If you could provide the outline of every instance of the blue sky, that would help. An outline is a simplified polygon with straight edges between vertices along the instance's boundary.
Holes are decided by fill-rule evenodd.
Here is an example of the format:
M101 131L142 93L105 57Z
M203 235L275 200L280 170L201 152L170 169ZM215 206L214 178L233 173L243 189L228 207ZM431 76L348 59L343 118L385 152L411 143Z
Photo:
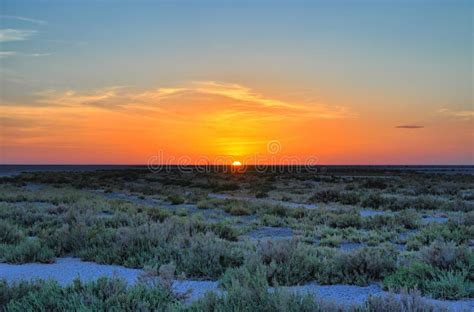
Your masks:
M37 23L11 18L2 18L2 27L36 31L26 41L2 42L2 50L20 52L26 54L44 54L44 57L10 57L2 59L2 68L12 71L32 81L33 87L39 88L76 87L83 88L122 84L142 85L173 84L183 80L236 80L244 82L274 79L281 83L307 87L338 84L342 87L376 87L388 92L416 93L425 90L450 100L455 96L460 103L469 100L471 86L469 80L472 68L467 65L472 57L472 4L468 1L303 1L256 2L222 1L8 1L2 0L2 15L25 17L46 22ZM444 85L444 95L433 92L438 85Z

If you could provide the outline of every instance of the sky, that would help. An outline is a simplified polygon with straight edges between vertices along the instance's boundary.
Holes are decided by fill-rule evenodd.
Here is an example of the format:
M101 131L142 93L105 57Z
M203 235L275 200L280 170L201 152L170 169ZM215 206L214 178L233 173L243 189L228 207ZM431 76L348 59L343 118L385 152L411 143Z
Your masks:
M473 1L387 1L205 1L50 1L0 0L0 164L144 164L152 162L177 163L225 163L237 160L244 163L381 164L474 164L473 27Z

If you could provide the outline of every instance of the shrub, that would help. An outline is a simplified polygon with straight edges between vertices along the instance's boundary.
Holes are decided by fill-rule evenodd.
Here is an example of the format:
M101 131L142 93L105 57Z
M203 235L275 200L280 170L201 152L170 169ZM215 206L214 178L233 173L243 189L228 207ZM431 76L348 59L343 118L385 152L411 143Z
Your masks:
M232 248L228 242L218 239L209 232L205 235L199 235L176 251L176 262L177 270L183 272L192 277L209 278L216 278L223 274L227 268L238 267L243 263L244 255L241 249Z
M425 247L420 250L421 257L424 262L441 269L446 269L452 266L456 262L458 255L458 249L453 242L445 242L438 240L433 242L430 246Z
M236 240L237 233L224 223L212 224L193 219L190 220L172 217L161 223L142 224L131 227L122 227L117 229L107 228L101 226L88 228L84 246L75 253L84 259L101 263L119 264L131 267L142 267L146 265L160 266L171 262L175 263L178 273L183 272L192 277L201 277L214 278L219 276L226 268L240 265L243 261L243 253L240 244L231 243L216 236L217 235L229 240Z
M7 311L77 311L81 310L94 311L150 311L159 308L164 310L168 310L173 306L178 307L176 300L162 286L149 287L140 284L126 288L126 282L120 279L112 278L114 279L101 278L96 281L87 283L83 283L79 280L75 280L74 283L66 287L61 287L57 282L49 281L23 282L7 286L5 282L0 284L1 292L0 298L1 300L0 305Z
M250 203L246 201L230 200L223 200L225 201L220 201L212 202L213 205L212 208L217 209L222 209L229 214L237 216L250 215L254 213L254 207Z
M172 215L169 211L155 207L152 207L147 210L147 213L151 220L154 221L163 222L164 220Z
M263 214L269 214L281 217L285 217L292 213L291 212L287 207L280 205L269 205L267 208L266 206L263 212L265 213Z
M6 221L4 220L0 220L0 242L4 244L14 244L19 242L24 237L23 234L17 227L10 224Z
M473 233L473 229L467 227L451 221L446 222L442 224L432 223L420 229L422 230L416 234L411 236L407 243L407 249L412 250L418 250L422 246L431 244L434 240L448 241L452 241L456 244L462 244L467 242L472 237Z
M214 187L214 191L234 191L240 189L240 187L238 183L230 182L232 183L223 183L218 185Z
M20 243L15 245L0 245L0 259L6 262L11 263L26 263L31 262L50 263L54 261L54 254L52 250L42 244L37 240L25 240Z
M332 227L343 228L353 227L357 228L361 226L362 222L362 219L359 214L353 213L344 213L342 214L332 214L328 215L330 216L328 220L328 225Z
M404 210L398 213L395 217L395 219L396 223L402 225L404 228L409 229L417 229L421 223L421 219L417 212L415 210L409 209L408 210Z
M239 235L238 231L226 223L219 222L217 223L212 223L208 225L209 229L218 236L223 239L231 241L237 241L238 235Z
M183 197L179 195L175 194L172 194L167 197L167 199L172 203L170 204L176 205L183 204L185 201Z
M387 200L380 195L378 194L370 194L370 195L362 200L361 205L364 207L372 208L376 209L380 207L381 207L387 203Z
M257 261L265 266L267 271L267 277L269 282L281 285L294 285L313 280L316 273L320 270L321 262L321 257L318 252L317 248L300 242L296 240L289 240L271 241L261 241L257 247Z
M467 271L442 270L425 263L414 262L407 267L399 267L396 272L386 277L383 282L384 287L392 290L399 291L403 289L418 289L424 294L430 295L436 298L449 299L456 299L474 296L474 288Z
M230 289L236 284L247 288L256 289L267 289L269 286L267 275L267 270L265 266L253 260L257 259L252 259L251 261L240 267L236 268L232 268L227 270L220 280L220 285L224 290Z
M426 282L434 277L436 273L434 268L427 264L419 262L413 262L410 266L406 267L402 267L398 268L395 272L389 275L383 280L383 284L384 288L389 289L395 291L399 291L403 289L411 290L416 289L423 291L426 289Z
M389 295L375 296L369 296L366 305L366 310L369 312L425 312L444 311L443 310L424 299L420 297L419 292L415 291L407 292L403 291L399 296L397 296L391 293Z
M463 218L462 222L465 226L470 227L474 226L474 210L472 210L464 215Z
M320 240L320 245L322 246L335 247L339 247L341 243L342 239L342 237L337 235L331 235L333 236L328 236Z
M450 204L449 209L453 211L456 211L469 212L474 210L474 204L471 198L471 202L466 201L457 199Z
M209 199L205 200L201 200L197 202L197 208L200 209L207 209L214 208L215 205L214 204L212 199Z
M474 296L474 285L472 281L467 278L467 273L459 271L440 271L433 280L428 281L426 287L426 292L436 298L446 299L450 299L471 298Z
M225 211L234 216L241 216L250 215L253 213L251 209L242 205L237 205L233 206Z
M389 186L381 179L368 179L361 185L363 188L376 189L385 189Z
M339 201L339 192L335 190L321 190L313 195L309 200L312 202L317 202L315 203L321 202L326 203L331 202L335 202Z
M220 296L214 293L209 293L202 299L191 306L190 311L288 311L292 312L301 311L335 311L336 307L332 304L319 302L312 296L308 294L304 295L286 292L278 289L273 289L269 292L266 274L266 271L263 267L259 266L251 269L245 267L227 272L222 281L222 285L226 291L226 296Z
M374 280L379 280L394 271L396 267L396 252L388 246L382 247L366 247L350 252L338 252L335 257L330 258L326 258L323 274L320 277L322 283L332 284L335 283L345 283L361 285L365 285Z
M395 220L393 216L387 215L374 215L364 219L365 227L365 228L374 230L375 229L390 229L394 227L395 225Z
M433 210L438 209L440 210L444 208L448 208L445 201L436 198L431 196L419 196L412 200L410 204L411 208L413 208L417 210Z
M343 204L350 205L355 205L359 203L360 201L359 195L357 193L353 192L343 192L339 194L339 202Z

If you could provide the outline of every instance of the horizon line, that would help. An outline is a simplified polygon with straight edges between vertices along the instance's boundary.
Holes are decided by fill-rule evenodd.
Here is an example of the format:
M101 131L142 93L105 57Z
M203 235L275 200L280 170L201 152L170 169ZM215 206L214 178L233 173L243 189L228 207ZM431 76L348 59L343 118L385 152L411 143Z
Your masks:
M470 166L474 167L474 163L468 164L424 164L420 163L414 164L372 164L356 163L352 164L348 163L338 163L334 164L316 164L312 165L302 164L243 164L242 167L255 166L305 166L309 167L326 166L447 166L451 167L460 166ZM150 165L146 164L120 163L0 163L0 166L131 166L150 167ZM201 167L206 166L232 166L232 164L199 164L154 164L155 167L160 166L167 167L165 166L175 167L182 166L180 167L199 166Z

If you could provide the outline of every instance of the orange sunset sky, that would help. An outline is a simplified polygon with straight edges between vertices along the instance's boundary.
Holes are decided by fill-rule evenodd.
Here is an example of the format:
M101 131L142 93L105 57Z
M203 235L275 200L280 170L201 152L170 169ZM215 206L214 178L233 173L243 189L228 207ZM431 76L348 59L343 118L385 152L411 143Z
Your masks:
M32 1L3 1L0 38L1 49L0 158L2 164L146 164L152 156L162 155L163 162L197 162L207 158L212 163L221 156L251 164L257 156L279 164L289 157L303 161L315 157L319 164L473 164L473 144L472 5L468 1L396 2L375 1L331 2L324 1L302 2L278 1L272 4L264 1L246 2L119 2L86 1L85 6L61 1L39 4ZM268 142L278 142L278 151L268 151Z

